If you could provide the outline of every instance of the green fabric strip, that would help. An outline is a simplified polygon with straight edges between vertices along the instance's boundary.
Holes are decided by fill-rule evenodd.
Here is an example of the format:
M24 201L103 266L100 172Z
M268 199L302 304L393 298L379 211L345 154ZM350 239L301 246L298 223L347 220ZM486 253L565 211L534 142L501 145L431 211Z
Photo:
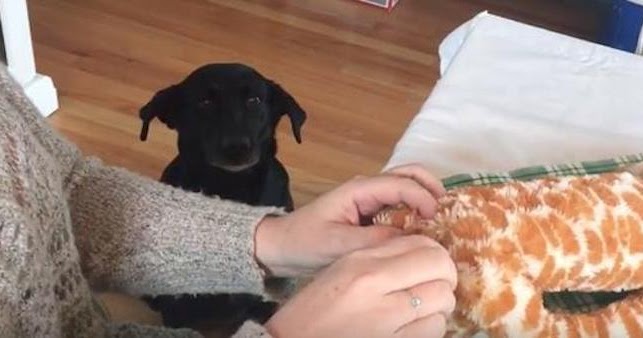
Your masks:
M643 153L630 155L614 158L595 161L589 161L569 164L547 165L534 166L521 168L507 172L462 174L455 175L442 179L443 183L447 189L451 189L463 186L499 184L519 180L524 181L536 179L548 176L577 176L615 171L627 166L643 162Z

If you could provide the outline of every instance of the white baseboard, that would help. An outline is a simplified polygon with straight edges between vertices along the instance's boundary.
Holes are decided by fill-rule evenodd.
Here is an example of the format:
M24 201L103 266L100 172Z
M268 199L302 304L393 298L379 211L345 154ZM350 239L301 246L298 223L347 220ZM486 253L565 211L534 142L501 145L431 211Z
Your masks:
M37 75L30 81L22 85L27 96L33 103L45 118L55 112L59 107L57 91L51 78L47 76L39 74L35 74Z
M1 38L5 53L7 68L19 85L23 87L26 94L44 117L48 116L58 109L57 91L50 77L37 73L33 49L27 4L27 0L0 0L0 24L2 28Z

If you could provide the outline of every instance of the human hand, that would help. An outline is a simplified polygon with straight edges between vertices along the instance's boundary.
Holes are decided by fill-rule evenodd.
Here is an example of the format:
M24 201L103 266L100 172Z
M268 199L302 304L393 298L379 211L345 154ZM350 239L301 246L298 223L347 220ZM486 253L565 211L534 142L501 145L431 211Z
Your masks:
M370 247L401 234L401 230L393 227L377 225L367 226L360 226L360 220L366 217L372 216L384 207L403 203L419 211L421 215L428 218L433 217L437 209L437 198L446 193L441 183L420 165L408 165L395 168L374 177L358 177L344 184L286 216L265 218L257 228L255 253L259 262L273 275L279 277L297 277L312 274L344 255L356 250Z
M446 331L446 320L454 310L455 304L454 290L457 284L456 268L447 251L436 242L424 236L406 236L392 239L379 246L356 251L340 259L323 271L279 310L265 325L270 334L277 338L325 338L348 337L389 338L432 338L443 337ZM413 297L421 301L415 308L412 302Z

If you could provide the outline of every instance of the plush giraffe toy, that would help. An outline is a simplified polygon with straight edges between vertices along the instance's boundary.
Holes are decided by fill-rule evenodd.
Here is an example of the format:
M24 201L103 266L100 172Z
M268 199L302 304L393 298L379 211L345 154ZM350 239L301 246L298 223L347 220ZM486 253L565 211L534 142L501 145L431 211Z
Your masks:
M585 337L636 338L643 337L643 221L643 178L628 172L618 172L579 177L543 178L526 182L514 182L488 186L477 186L453 189L442 198L436 217L430 220L421 219L416 213L404 207L391 208L380 213L374 219L375 223L401 227L410 233L420 233L435 239L448 249L458 268L459 284L456 290L457 308L449 322L447 337L472 337L480 335L496 338L505 337ZM546 308L543 299L544 293L565 292L615 292L621 295L610 305L584 312L574 312Z

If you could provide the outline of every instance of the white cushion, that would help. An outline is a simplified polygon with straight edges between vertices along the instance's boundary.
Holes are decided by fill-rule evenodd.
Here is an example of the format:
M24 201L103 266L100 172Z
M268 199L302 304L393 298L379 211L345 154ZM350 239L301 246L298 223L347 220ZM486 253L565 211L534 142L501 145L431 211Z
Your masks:
M422 162L435 174L441 177L462 173L475 172L504 171L526 166L585 161L643 152L643 58L638 56L485 13L479 15L449 36L441 46L442 77L420 111L397 144L391 157L384 169L412 162Z

